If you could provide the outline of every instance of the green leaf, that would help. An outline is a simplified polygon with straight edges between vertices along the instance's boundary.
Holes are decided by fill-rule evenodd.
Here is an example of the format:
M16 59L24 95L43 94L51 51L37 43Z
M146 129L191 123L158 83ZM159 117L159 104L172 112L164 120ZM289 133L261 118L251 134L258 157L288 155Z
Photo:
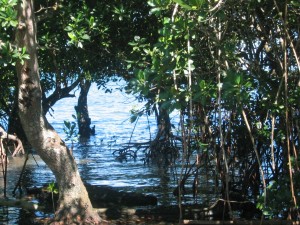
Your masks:
M22 54L25 54L26 52L26 47L23 47L22 50Z
M16 27L18 23L19 22L11 20L10 23L10 24L12 27Z
M129 42L128 45L133 46L137 46L137 43L135 42Z
M84 40L90 40L90 36L88 34L84 34L81 38Z
M161 12L161 8L155 7L157 8L153 8L149 11L154 14L159 14Z
M76 40L76 37L74 33L72 32L68 32L68 35L71 40Z
M30 60L28 59L30 59L30 55L28 54L26 54L21 57L24 59Z
M131 115L130 118L130 123L133 123L137 120L138 116L136 115Z
M300 3L299 0L295 1L291 1L291 4L297 7L300 7Z
M191 3L194 10L200 9L203 4L205 1L206 0L190 0L190 4Z
M235 84L240 84L241 80L241 76L239 75L238 74L235 78Z
M205 80L201 80L199 84L201 90L202 88L202 90L205 89L206 85L206 84Z
M148 1L147 4L151 7L155 7L156 6L153 1Z
M71 26L67 26L67 28L66 26L64 30L68 32L71 32L73 30Z
M193 8L187 4L185 3L181 0L174 0L174 2L178 3L181 7L188 10L192 10Z
M70 123L69 121L64 121L64 124L66 128L70 129L71 124Z
M95 22L95 20L93 16L91 16L89 22L89 23L92 28L95 24L94 20Z
M164 17L163 22L165 25L170 23L171 19L168 17Z

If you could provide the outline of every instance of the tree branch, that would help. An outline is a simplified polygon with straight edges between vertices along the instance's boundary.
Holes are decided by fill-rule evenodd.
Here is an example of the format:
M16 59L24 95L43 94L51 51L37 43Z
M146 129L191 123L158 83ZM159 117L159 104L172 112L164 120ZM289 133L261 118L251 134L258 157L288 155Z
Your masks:
M70 95L70 91L74 90L79 83L80 83L81 79L82 78L79 78L69 86L61 89L55 89L55 90L49 97L45 99L44 97L43 102L43 106L44 114L46 114L53 105L59 100L63 98L70 97L75 97L75 95L71 94Z
M36 16L36 22L38 23L44 20L53 16L53 12L57 10L58 6L58 4L56 1L55 4L52 6L48 7L40 6L40 9L39 10L35 12ZM42 13L39 15L37 14Z
M22 143L20 139L16 136L11 134L6 133L4 129L1 126L0 129L0 139L1 145L4 138L5 139L11 140L17 142L17 146L14 151L12 155L13 157L20 153L21 154L25 154L24 148Z

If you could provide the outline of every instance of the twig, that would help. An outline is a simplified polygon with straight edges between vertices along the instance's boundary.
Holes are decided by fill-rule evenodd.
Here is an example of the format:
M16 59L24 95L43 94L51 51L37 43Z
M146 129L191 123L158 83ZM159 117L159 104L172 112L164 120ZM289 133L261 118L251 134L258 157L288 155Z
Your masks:
M21 173L20 174L19 178L13 191L12 194L15 195L16 190L19 186L20 191L21 189L21 183L22 179L25 169L27 162L29 158L29 152L27 152L25 161L24 162Z
M258 151L256 147L255 140L252 134L251 128L244 109L243 108L242 113L243 117L246 124L246 126L248 130L251 141L252 144L256 155L257 160L261 174L262 178L264 193L264 206L266 206L267 193L265 177L264 178L264 173L261 162ZM263 214L261 218L261 224L263 219Z

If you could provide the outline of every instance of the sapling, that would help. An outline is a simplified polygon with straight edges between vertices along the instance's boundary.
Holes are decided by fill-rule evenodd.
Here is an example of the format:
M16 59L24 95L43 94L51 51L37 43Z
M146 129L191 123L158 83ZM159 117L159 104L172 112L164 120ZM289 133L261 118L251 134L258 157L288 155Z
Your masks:
M54 181L52 181L52 182L48 184L47 190L50 192L51 192L51 196L52 202L53 211L55 214L55 209L54 198L54 194L57 194L58 193L58 189L57 189Z

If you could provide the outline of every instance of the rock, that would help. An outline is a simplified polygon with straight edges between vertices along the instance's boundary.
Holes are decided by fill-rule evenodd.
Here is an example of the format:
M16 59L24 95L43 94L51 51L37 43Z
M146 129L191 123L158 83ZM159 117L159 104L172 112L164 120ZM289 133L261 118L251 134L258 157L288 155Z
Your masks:
M87 190L89 194L91 201L94 207L98 208L103 207L114 204L126 206L138 206L157 205L157 197L156 197L152 195L147 195L139 193L129 192L118 191L108 186L102 186L86 185Z
M114 205L121 206L153 206L157 205L157 197L151 195L147 195L139 193L118 191L108 186L97 186L86 184L86 187L89 194L90 199L94 208L101 208ZM49 206L52 206L52 197L51 192L47 191L47 188L39 187L27 188L27 194L36 196L40 203L45 204L49 203ZM58 198L58 194L54 194L54 201L57 202Z
M255 218L259 218L262 214L261 210L257 209L254 203L249 201L237 202L239 201L232 201L231 200L230 205L232 211L236 211L240 213L240 217L248 220L251 219ZM230 218L229 211L229 204L223 199L219 199L210 207L209 208L209 214L213 219L218 220L228 219Z

